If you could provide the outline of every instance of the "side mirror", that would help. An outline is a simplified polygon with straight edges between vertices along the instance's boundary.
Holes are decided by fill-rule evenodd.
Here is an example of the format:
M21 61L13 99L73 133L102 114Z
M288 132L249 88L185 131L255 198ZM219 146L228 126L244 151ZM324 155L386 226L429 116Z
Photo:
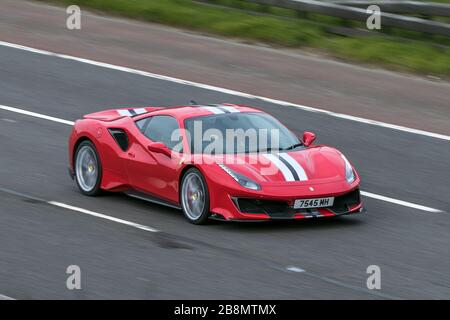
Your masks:
M155 153L160 153L165 155L169 157L171 157L171 151L164 143L160 142L155 142L148 145L148 150Z
M315 133L307 131L306 130L303 134L302 140L303 144L307 147L309 146L315 141L316 137Z

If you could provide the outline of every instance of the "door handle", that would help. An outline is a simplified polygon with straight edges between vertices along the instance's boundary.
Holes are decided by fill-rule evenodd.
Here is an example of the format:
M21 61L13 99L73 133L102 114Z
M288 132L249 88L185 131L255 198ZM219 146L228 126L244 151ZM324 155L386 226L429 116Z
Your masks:
M130 152L128 153L129 157L134 158L135 158L135 154L132 152Z

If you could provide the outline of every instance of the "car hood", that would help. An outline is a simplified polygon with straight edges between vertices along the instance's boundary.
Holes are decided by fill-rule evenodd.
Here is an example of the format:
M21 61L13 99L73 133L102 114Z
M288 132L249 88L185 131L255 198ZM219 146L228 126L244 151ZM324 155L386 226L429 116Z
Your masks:
M209 156L212 162L224 164L235 172L243 175L261 184L283 184L290 183L295 184L316 183L326 183L345 180L345 162L340 152L333 148L322 146L315 146L296 151L283 152L267 154L242 154L222 156Z

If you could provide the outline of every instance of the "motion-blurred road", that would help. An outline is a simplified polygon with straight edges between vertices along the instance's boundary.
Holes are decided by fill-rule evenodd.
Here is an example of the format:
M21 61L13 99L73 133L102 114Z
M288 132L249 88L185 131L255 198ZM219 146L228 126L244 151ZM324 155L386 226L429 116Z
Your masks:
M271 113L300 135L305 130L317 132L319 143L338 147L352 160L362 177L364 191L396 199L397 204L364 196L367 214L328 220L311 220L294 223L216 223L206 226L194 226L186 222L179 211L116 194L93 198L81 196L67 173L67 141L71 125L0 109L0 290L0 294L17 299L71 298L76 299L114 298L145 299L359 299L450 298L450 169L450 141L339 118L221 92L10 47L1 44L0 49L0 104L72 121L87 113L112 107L185 104L193 99L200 103L228 102L249 104ZM331 110L368 117L380 110L377 120L402 125L418 124L416 128L448 135L450 114L450 85L421 79L362 69L314 58L316 74L304 73L298 87L290 76L289 99L316 107L331 106ZM195 70L183 74L183 58L170 55L153 70L152 63L131 38L109 43L112 60L108 61L106 51L99 52L95 42L80 34L74 36L64 29L64 10L33 4L1 0L0 40L128 66L194 81L205 71L223 68L215 58L201 62L184 52L186 61L195 61ZM241 71L247 82L232 81L231 77L240 78L238 68L220 78L204 73L203 81L244 91L251 79L266 78L261 85L254 81L253 93L280 99L279 92L271 96L267 91L271 81L265 73ZM46 201L54 201L155 228L160 232L150 232L52 205ZM253 51L268 59L282 58L273 51L198 38L201 43L209 43L219 49ZM70 265L81 266L82 290L67 290L65 269ZM108 24L127 26L144 30L145 26L90 15L86 21L100 30ZM381 290L366 289L367 268L370 264L381 267ZM369 83L394 84L399 95L387 94L379 98L370 90ZM61 38L44 37L38 44L32 40L50 32L52 20L61 19ZM190 49L198 37L157 27L157 31L183 39ZM330 66L350 77L333 83L325 79ZM293 73L312 68L308 59L283 56L299 63ZM28 13L18 10L19 6L33 8L34 19L23 19ZM441 210L436 212L407 207L411 203ZM100 47L108 39L104 30L96 35ZM351 100L355 91L355 105L345 111L345 101ZM164 45L162 41L155 50L161 58ZM370 107L362 111L357 107L366 100ZM118 62L117 51L128 53ZM361 86L350 89L351 84L360 82ZM376 87L384 93L392 89ZM84 52L80 45L93 49ZM274 77L282 78L281 73L274 72ZM149 39L145 46L152 52ZM320 101L320 91L324 92L324 100ZM302 96L309 96L308 101L302 102ZM337 99L334 110L332 95ZM412 112L406 112L408 102ZM168 70L157 70L164 65ZM18 13L13 20L11 12Z

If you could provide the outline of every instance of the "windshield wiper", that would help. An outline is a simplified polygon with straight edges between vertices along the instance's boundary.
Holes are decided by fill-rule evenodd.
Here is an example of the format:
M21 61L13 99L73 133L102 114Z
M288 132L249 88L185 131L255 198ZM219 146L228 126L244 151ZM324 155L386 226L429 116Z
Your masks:
M265 153L273 151L279 151L284 149L280 148L273 148L269 147L269 148L262 149L258 149L257 148L256 153Z
M280 150L291 150L303 145L303 143L299 142L299 143L292 145L283 149Z
M255 151L258 153L268 152L275 151L280 151L291 150L296 148L300 146L303 146L303 143L300 142L298 143L285 148L280 148L282 147L274 148L270 147L263 149L259 149Z

